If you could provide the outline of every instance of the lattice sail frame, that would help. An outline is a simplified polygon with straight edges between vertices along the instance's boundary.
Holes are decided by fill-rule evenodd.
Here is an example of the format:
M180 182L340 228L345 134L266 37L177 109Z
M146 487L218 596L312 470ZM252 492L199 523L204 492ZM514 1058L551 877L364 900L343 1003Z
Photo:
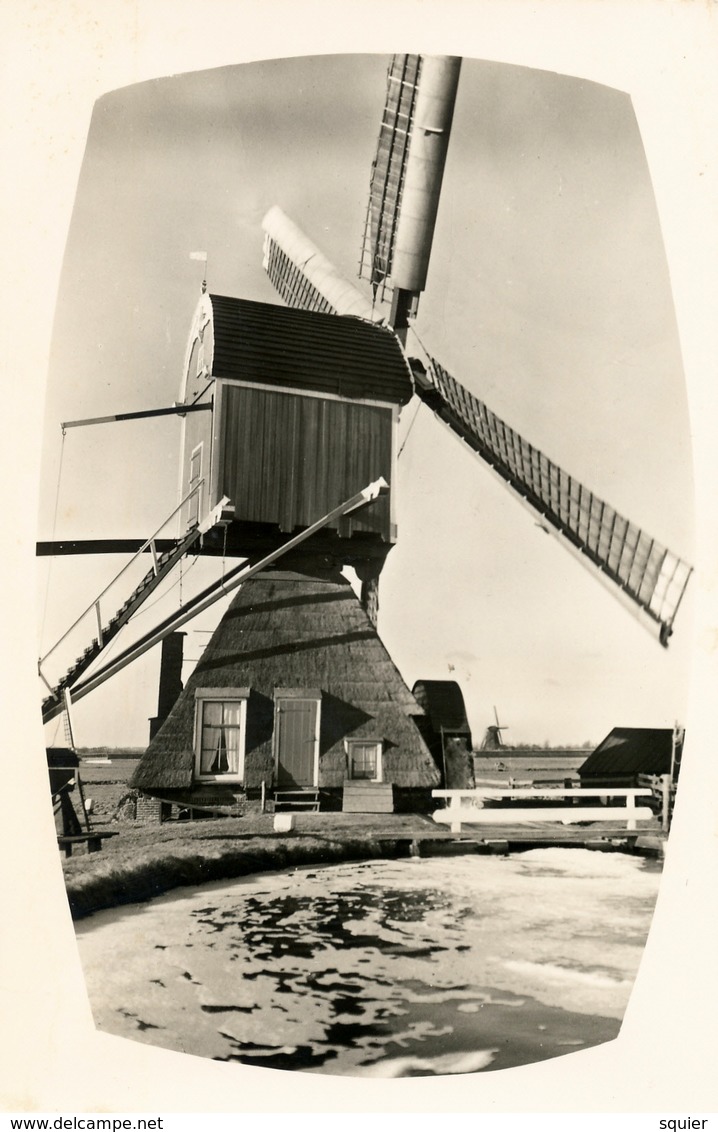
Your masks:
M435 359L431 358L426 382L417 382L418 395L501 476L514 491L578 552L586 565L592 565L654 623L662 644L666 646L672 631L672 625L693 568L620 514L523 438L447 372Z
M376 152L372 167L370 189L358 276L370 282L376 298L383 301L390 274L413 117L421 68L421 55L393 55L388 70L386 97Z
M326 313L336 314L338 312L291 260L282 247L268 235L265 239L263 265L269 277L282 299L291 307Z
M357 287L346 279L309 238L277 205L267 212L262 223L264 232L263 267L278 293L290 307L330 314L351 315L370 321L381 321L383 316Z

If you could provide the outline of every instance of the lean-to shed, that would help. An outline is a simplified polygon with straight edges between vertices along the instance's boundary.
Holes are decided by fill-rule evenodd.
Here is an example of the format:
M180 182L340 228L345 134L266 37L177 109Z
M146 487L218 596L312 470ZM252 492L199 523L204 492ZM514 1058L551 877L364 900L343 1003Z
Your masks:
M448 788L466 789L475 787L474 777L471 734L462 691L457 682L448 680L419 680L413 685L412 692L425 713L418 724L436 762L442 768L444 785Z
M578 771L582 785L632 785L638 774L656 775L671 774L672 765L677 773L680 762L684 735L671 728L635 728L615 727L588 757Z

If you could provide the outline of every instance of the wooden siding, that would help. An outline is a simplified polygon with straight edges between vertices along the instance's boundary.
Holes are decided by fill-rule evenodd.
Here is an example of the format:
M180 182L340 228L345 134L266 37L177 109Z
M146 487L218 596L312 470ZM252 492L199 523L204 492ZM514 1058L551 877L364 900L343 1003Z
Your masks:
M218 494L226 494L235 506L236 520L276 523L284 532L308 525L381 476L392 482L393 409L228 383L222 383L221 418L218 422ZM392 540L390 499L384 498L356 516L338 520L334 527L346 536L358 530L379 533L387 542Z
M394 809L393 784L387 783L345 782L343 786L342 809L344 813L392 813Z

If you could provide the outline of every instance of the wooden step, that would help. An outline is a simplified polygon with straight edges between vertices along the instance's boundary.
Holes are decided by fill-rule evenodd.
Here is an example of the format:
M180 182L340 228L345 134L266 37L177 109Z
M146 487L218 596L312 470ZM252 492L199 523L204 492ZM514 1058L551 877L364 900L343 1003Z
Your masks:
M274 791L274 806L275 812L290 812L294 810L308 810L319 813L320 807L319 793L318 789L299 789L293 790Z
M311 787L300 787L296 790L274 790L274 798L307 798L309 795L314 798L319 798L319 791Z
M319 799L303 800L287 801L275 800L275 812L284 811L290 811L302 808L311 809L318 811L319 807Z
M382 783L358 780L344 782L343 792L342 811L348 813L394 813L393 783Z

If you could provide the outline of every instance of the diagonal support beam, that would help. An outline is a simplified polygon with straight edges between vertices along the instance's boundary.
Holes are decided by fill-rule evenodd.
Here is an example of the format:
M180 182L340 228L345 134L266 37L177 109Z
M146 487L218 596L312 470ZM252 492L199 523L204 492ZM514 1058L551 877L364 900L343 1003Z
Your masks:
M189 605L182 608L94 675L72 688L73 704L88 694L173 632L239 586L245 581L299 545L317 531L338 518L369 506L389 491L389 484L381 477L359 492L253 565L241 565L196 597ZM62 704L49 706L43 714L43 722L48 722L62 710Z

